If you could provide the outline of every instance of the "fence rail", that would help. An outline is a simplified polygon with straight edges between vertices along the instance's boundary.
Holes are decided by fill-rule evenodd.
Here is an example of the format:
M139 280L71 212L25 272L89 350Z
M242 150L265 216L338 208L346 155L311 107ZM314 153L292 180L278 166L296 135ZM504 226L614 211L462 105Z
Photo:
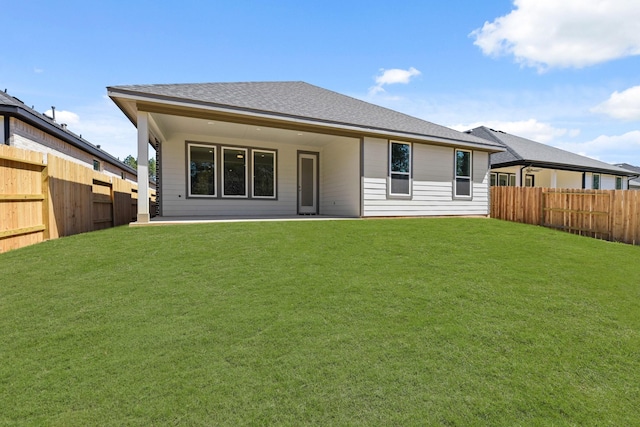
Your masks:
M18 248L50 239L127 224L136 218L137 204L137 185L128 181L97 172L83 165L51 155L45 156L41 153L0 145L0 252Z
M491 187L491 217L511 221L544 226L591 237L627 243L636 245L640 244L640 191L628 190L606 190L560 189L516 187Z

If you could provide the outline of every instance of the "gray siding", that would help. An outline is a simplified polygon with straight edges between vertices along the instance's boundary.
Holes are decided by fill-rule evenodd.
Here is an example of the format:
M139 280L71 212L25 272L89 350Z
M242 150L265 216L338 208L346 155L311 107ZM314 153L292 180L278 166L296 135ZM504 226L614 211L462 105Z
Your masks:
M488 215L488 152L473 151L473 183L471 199L453 199L454 162L454 148L422 144L413 144L412 185L412 198L391 198L387 196L388 170L388 141L383 139L365 138L364 147L363 216L409 216L454 215Z
M360 216L360 211L360 141L353 139L348 141L342 140L337 140L327 145L323 149L320 160L320 172L322 186L320 190L321 195L320 202L320 212L327 215L342 216Z
M177 134L162 144L162 175L163 183L162 202L163 216L272 216L297 214L297 159L298 151L319 152L320 184L320 214L331 215L357 216L359 206L358 141L354 139L337 138L334 142L323 145L299 145L287 143L256 141L247 139L181 134ZM277 150L277 200L256 199L187 198L186 142L259 148Z

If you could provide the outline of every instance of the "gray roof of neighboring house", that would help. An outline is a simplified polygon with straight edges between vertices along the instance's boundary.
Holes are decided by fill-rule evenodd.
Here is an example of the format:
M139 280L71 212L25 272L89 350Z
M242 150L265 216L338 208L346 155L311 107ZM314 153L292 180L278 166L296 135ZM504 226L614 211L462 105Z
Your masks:
M527 139L482 126L466 132L473 135L502 144L507 150L503 152L491 154L491 164L492 168L516 165L529 165L562 170L585 171L627 176L634 175L630 171L610 164Z
M134 175L137 175L137 171L124 163L120 160L67 129L47 115L40 113L34 109L29 107L19 99L0 90L0 112L15 117L30 124L51 135L63 140L72 145L108 163L115 165L124 170ZM0 141L1 145L5 141Z
M502 146L492 141L485 140L386 108L303 82L251 82L229 83L175 84L136 85L107 87L111 95L123 94L144 96L161 101L186 101L201 105L221 107L242 111L268 114L286 118L310 120L321 123L356 127L373 130L378 130L412 134L422 137L429 136L455 141L461 141L481 147L500 150Z
M631 165L627 163L623 163L619 164L615 164L615 166L634 172L636 175L640 176L640 167L638 166ZM631 180L630 183L631 184L635 186L640 186L640 179L636 178Z

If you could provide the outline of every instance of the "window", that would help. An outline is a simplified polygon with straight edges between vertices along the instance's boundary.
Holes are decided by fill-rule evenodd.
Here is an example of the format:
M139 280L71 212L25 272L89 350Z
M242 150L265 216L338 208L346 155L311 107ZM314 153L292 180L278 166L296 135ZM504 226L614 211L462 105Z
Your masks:
M497 185L500 186L515 186L516 184L516 178L515 174L509 173L498 173Z
M490 186L496 186L497 184L497 174L495 173L491 173L490 176Z
M276 153L273 151L257 150L253 150L253 197L258 198L276 198L276 190L275 186L276 180Z
M93 168L94 170L99 172L101 170L101 166L99 161L97 160L93 160Z
M467 197L471 197L471 152L464 150L455 150L455 196L460 197L460 196Z
M232 148L222 147L223 166L222 181L223 191L222 195L226 197L247 197L247 154L247 149L241 148Z
M592 176L592 189L600 190L600 174L595 174L595 172Z
M622 181L622 177L619 177L619 176L615 178L615 189L617 190L621 190L623 188Z
M530 174L526 174L528 175L525 175L525 186L528 187L534 187L535 185L535 176Z
M189 196L199 197L206 196L215 196L215 184L216 180L215 167L215 147L211 146L190 144L188 152L190 169L189 178Z
M411 143L390 142L390 163L389 168L390 188L389 195L411 196Z

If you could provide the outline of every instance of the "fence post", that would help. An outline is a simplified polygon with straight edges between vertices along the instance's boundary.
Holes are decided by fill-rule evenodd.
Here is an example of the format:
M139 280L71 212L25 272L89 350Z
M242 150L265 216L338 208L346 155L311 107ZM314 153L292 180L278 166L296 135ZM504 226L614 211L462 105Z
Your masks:
M42 219L44 227L43 234L43 240L48 240L50 237L49 205L49 169L48 165L45 165L42 171L41 189L43 197L42 204Z

